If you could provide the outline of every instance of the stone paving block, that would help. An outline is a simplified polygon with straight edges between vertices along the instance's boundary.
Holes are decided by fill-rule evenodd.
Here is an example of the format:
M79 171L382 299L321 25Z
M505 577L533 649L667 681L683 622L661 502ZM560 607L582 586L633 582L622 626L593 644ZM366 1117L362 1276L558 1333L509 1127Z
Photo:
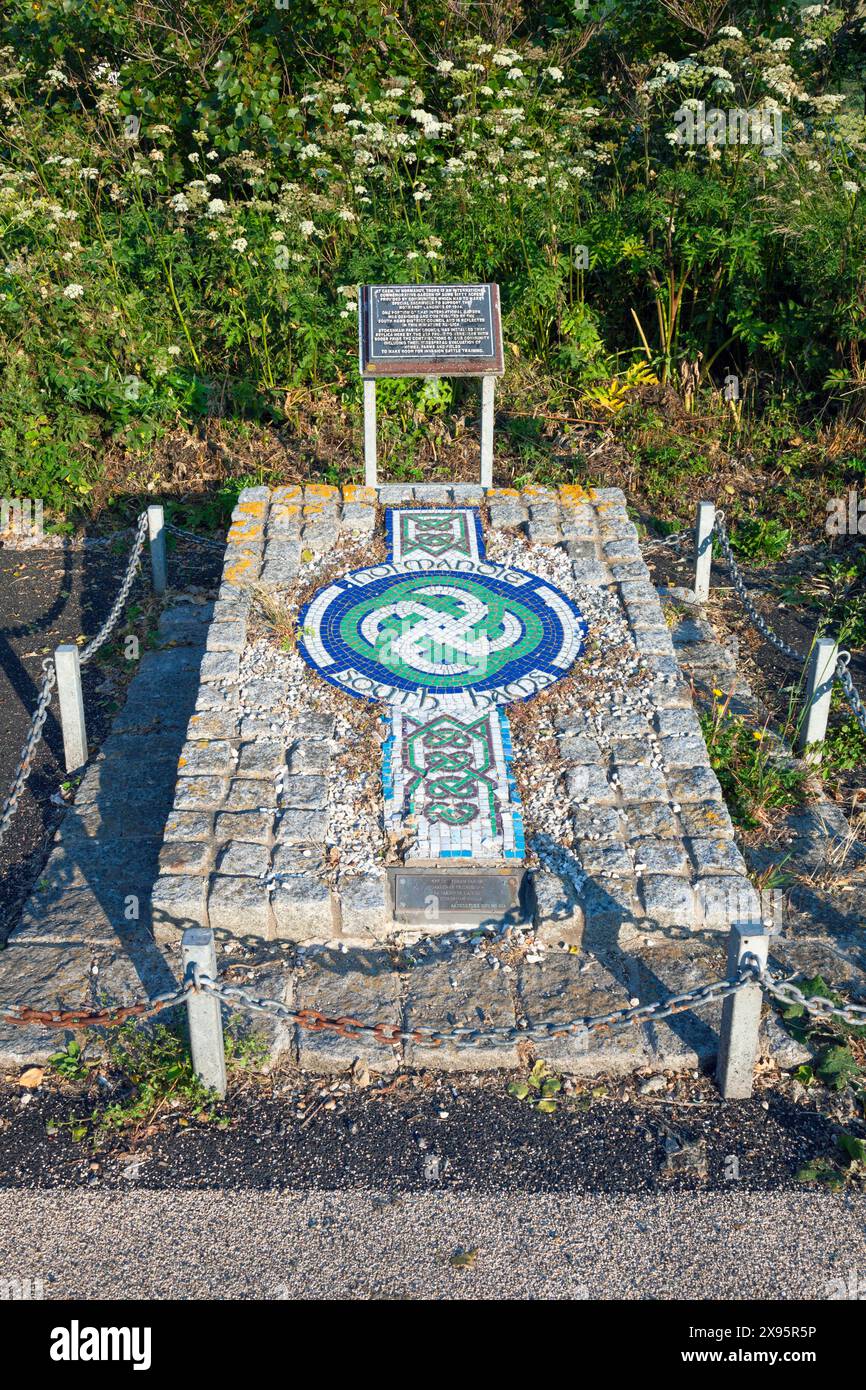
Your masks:
M274 832L277 842L282 843L306 844L323 841L327 830L327 814L323 808L312 810L296 808L288 808L282 814L276 824Z
M707 758L706 744L701 736L666 736L659 739L665 765L672 768L693 768L705 765Z
M484 500L484 490L479 484L463 483L453 483L450 490L455 503L465 506L481 506Z
M634 868L631 856L625 844L615 841L595 841L590 840L581 842L579 852L580 863L586 873L603 877L613 876L633 878Z
M225 688L215 685L201 684L195 702L195 713L220 714L237 717L238 695L236 687L229 687Z
M609 782L603 769L594 765L578 765L566 769L565 776L566 791L569 799L597 806L612 805L616 802L616 791Z
M692 708L682 709L657 710L655 717L656 726L660 735L668 737L682 736L689 737L702 737L699 719Z
M570 946L580 946L585 923L583 909L574 883L562 875L547 869L539 869L532 872L531 895L533 923L540 939L547 944L557 944L564 942Z
M679 813L679 818L684 834L688 837L711 837L718 834L733 835L733 827L728 810L723 801L714 800L681 805Z
M331 759L330 749L327 742L314 742L300 741L289 750L286 761L290 773L323 773L327 772Z
M734 874L730 875L709 875L698 878L695 887L698 909L703 926L710 929L719 929L727 931L734 922L761 922L761 908L759 895L747 878Z
M186 776L197 776L201 774L227 774L231 771L233 762L231 744L225 740L203 738L187 742L183 745L177 763L177 772Z
M203 682L218 681L233 683L237 681L239 673L239 654L235 651L207 651L201 658L201 678Z
M191 714L187 727L187 741L194 741L201 739L221 739L230 740L235 737L238 723L236 709L232 706L213 711L198 711Z
M566 734L559 737L559 747L560 757L564 763L590 764L601 759L601 750L596 740L588 734Z
M268 897L265 885L259 878L217 874L212 877L208 894L208 915L211 928L215 931L226 931L240 938L251 936L266 938L270 936L270 921L268 909Z
M271 710L279 707L284 695L283 682L273 678L258 678L248 682L241 687L240 694L241 701L247 708L259 710Z
M343 511L343 524L346 529L358 535L371 536L375 530L376 520L376 511L374 507L360 504L350 504L345 505Z
M412 501L414 496L414 489L410 486L403 484L386 484L378 486L378 497L381 506L398 504Z
M327 781L322 775L290 774L283 780L282 795L282 804L288 808L311 809L321 809L327 805Z
M606 566L593 561L578 559L572 562L572 572L576 583L591 587L605 586L609 584L611 576Z
M318 874L322 866L322 851L321 846L297 843L278 843L273 850L273 871L276 876L309 873Z
M208 629L207 636L207 651L240 653L244 646L246 635L246 623L243 619L212 623Z
M597 839L614 840L622 838L623 820L616 808L588 804L574 808L571 819L575 839L579 841Z
M353 951L349 957L335 950L317 950L306 958L303 970L296 976L296 1006L299 1010L308 1009L334 1016L347 1016L362 1022L402 1024L399 979L392 967L388 953L374 950ZM366 1038L352 1038L333 1033L297 1029L299 1063L303 1069L329 1073L343 1073L357 1060L363 1060L374 1072L390 1074L395 1071L401 1056L401 1048Z
M214 840L216 844L222 844L235 839L247 842L254 842L264 844L269 843L274 820L274 812L254 810L253 811L221 812L216 815L214 830Z
M260 778L236 778L230 783L223 808L225 811L240 812L256 811L273 813L276 809L276 793L273 787L267 780Z
M328 884L313 873L302 873L275 883L271 899L278 938L299 941L333 939L338 933L338 919Z
M633 883L627 880L614 878L602 881L591 877L581 890L581 900L585 917L584 945L587 950L598 950L617 945L644 915Z
M646 915L661 926L677 926L689 928L695 925L695 892L691 884L683 878L665 874L645 874L640 883L640 890Z
M160 876L154 884L151 894L151 916L156 940L163 940L190 926L206 924L206 898L207 878L196 875L171 874Z
M731 872L746 876L746 865L734 842L725 835L720 834L709 838L691 838L686 842L693 861L699 873L708 874Z
M284 586L290 585L297 576L300 560L301 541L293 541L286 539L268 541L264 556L264 561L260 581L264 585Z
M630 848L634 858L635 870L640 874L686 874L691 867L684 843L680 839L674 838L639 837L630 841Z
M528 519L528 510L518 504L504 503L491 504L489 512L490 524L493 529L515 529L523 525Z
M390 913L388 887L386 877L380 874L362 874L342 877L339 885L340 913L342 931L345 936L361 935L370 932L379 932L390 924Z
M450 958L426 960L414 966L409 977L404 1016L406 1030L434 1026L445 1031L451 1028L516 1027L516 1016L509 979L502 970L493 970L486 961L472 955L455 954ZM409 1066L461 1071L473 1071L515 1067L518 1061L517 1037L498 1039L494 1037L477 1042L446 1039L438 1046L407 1042L405 1046L405 1061Z
M667 779L671 799L678 803L685 803L712 800L722 801L721 788L715 775L710 767L696 767L698 768L670 770Z
M206 812L193 812L172 810L166 820L163 832L164 841L185 840L193 842L210 840L213 823L213 816Z
M654 801L663 802L668 800L668 790L664 775L660 770L650 767L624 764L615 768L615 777L625 805L643 805Z
M238 775L246 777L259 777L273 779L284 763L285 752L283 742L279 740L259 738L254 741L242 744L239 750L237 769Z
M633 766L646 764L650 747L645 739L628 738L618 739L610 738L610 754L612 762L616 767L629 765Z
M224 802L229 784L227 779L215 776L183 776L178 778L174 801L174 809L179 810L197 811L218 809Z
M415 501L435 503L446 506L453 500L450 487L444 484L420 484L413 487Z
M265 844L235 840L230 840L220 848L217 854L216 868L219 874L224 875L251 877L263 879L270 867L271 851Z
M165 841L159 856L159 874L204 874L210 870L213 850L210 841L189 841L177 839Z
M335 715L322 712L304 716L304 738L309 741L324 740L332 740L335 732Z

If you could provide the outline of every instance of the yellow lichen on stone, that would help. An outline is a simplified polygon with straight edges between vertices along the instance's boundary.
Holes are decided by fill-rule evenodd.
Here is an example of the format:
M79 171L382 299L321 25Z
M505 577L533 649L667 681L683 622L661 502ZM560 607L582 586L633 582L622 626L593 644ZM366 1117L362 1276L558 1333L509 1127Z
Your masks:
M595 491L592 487L586 488L579 484L561 485L559 489L559 497L562 505L572 507L595 501Z
M301 486L293 484L291 485L283 485L272 490L272 503L278 505L300 501L302 496L303 490Z
M487 501L492 502L511 500L511 501L518 500L520 495L518 490L514 488L489 488L486 493Z
M323 502L328 501L336 502L339 498L339 489L335 486L323 484L308 484L305 489L305 501Z
M377 501L377 493L375 488L360 485L348 484L343 489L343 502L348 503L361 503L369 505L375 505Z
M241 583L253 564L253 556L248 554L241 554L227 566L224 572L224 582L230 585L236 585Z
M263 518L265 514L265 502L261 500L246 500L237 504L237 511L246 517L257 518Z

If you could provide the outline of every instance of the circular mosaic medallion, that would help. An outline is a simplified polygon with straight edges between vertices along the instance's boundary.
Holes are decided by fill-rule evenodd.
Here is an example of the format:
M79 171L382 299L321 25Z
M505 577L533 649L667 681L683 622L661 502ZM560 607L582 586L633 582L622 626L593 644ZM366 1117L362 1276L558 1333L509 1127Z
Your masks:
M587 628L579 612L560 590L535 575L485 562L465 561L452 568L385 564L350 573L321 590L301 613L299 644L304 657L326 678L359 696L409 705L416 697L435 696L442 702L472 699L486 704L510 702L529 697L564 675L579 654Z

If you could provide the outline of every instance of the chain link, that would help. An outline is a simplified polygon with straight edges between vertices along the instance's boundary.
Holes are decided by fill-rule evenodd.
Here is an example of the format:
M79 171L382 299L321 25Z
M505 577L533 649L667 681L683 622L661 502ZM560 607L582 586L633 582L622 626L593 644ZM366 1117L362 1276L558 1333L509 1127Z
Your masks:
M852 1004L841 1007L833 1004L832 1000L821 996L808 997L789 979L785 980L775 979L766 969L759 977L760 983L767 992L786 1004L800 1006L809 1014L820 1019L835 1019L853 1026L866 1026L866 1006Z
M786 643L770 628L757 609L749 596L740 570L733 552L724 519L724 512L718 511L715 515L714 529L724 556L730 570L733 587L757 631L788 659L799 664L805 662L805 656Z
M79 658L81 666L86 664L95 654L108 638L119 620L140 564L141 555L147 534L147 512L142 512L138 519L137 529L126 572L114 603L105 621L94 638L82 650Z
M836 677L862 731L866 735L866 708L852 680L849 669L851 658L851 653L843 650L837 657Z
M350 1038L367 1038L385 1044L408 1042L436 1047L450 1041L476 1045L486 1041L545 1040L563 1036L585 1037L616 1032L643 1021L657 1022L685 1011L720 1000L755 982L756 970L750 965L743 967L737 980L718 980L658 1002L634 1006L602 1015L565 1021L554 1020L525 1025L462 1026L445 1029L423 1026L404 1031L397 1023L365 1023L352 1017L325 1015L309 1009L294 1010L281 1000L259 996L244 987L215 980L193 968L182 986L137 1005L115 1007L99 1011L77 1010L41 1010L14 1004L0 1018L0 1022L15 1026L38 1025L49 1028L113 1027L132 1018L147 1018L167 1007L184 1002L191 989L210 994L232 1007L263 1013L311 1032L331 1031Z
M166 522L164 529L169 533L179 538L191 541L199 545L216 549L222 553L225 549L225 542L215 540L209 537L202 536L185 528L180 527Z
M43 730L47 717L53 689L56 683L56 673L53 658L47 658L42 664L44 675L36 706L24 744L21 750L20 758L11 787L0 815L0 840L1 842L11 820L17 809L21 793L29 775L35 750L41 739Z
M642 549L646 551L667 548L680 548L687 539L691 537L693 533L689 530L681 530L662 538L643 540Z

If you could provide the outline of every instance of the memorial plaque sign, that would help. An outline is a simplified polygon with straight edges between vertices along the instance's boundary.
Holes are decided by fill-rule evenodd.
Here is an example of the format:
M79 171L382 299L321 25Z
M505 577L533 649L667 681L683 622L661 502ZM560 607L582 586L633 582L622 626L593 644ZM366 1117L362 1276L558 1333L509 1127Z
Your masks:
M394 920L398 922L415 926L501 924L521 918L520 893L523 872L472 869L447 871L440 868L395 869L390 871Z
M488 376L501 375L504 369L498 286L492 284L373 285L359 287L359 346L361 375L367 379L391 376L479 375Z

